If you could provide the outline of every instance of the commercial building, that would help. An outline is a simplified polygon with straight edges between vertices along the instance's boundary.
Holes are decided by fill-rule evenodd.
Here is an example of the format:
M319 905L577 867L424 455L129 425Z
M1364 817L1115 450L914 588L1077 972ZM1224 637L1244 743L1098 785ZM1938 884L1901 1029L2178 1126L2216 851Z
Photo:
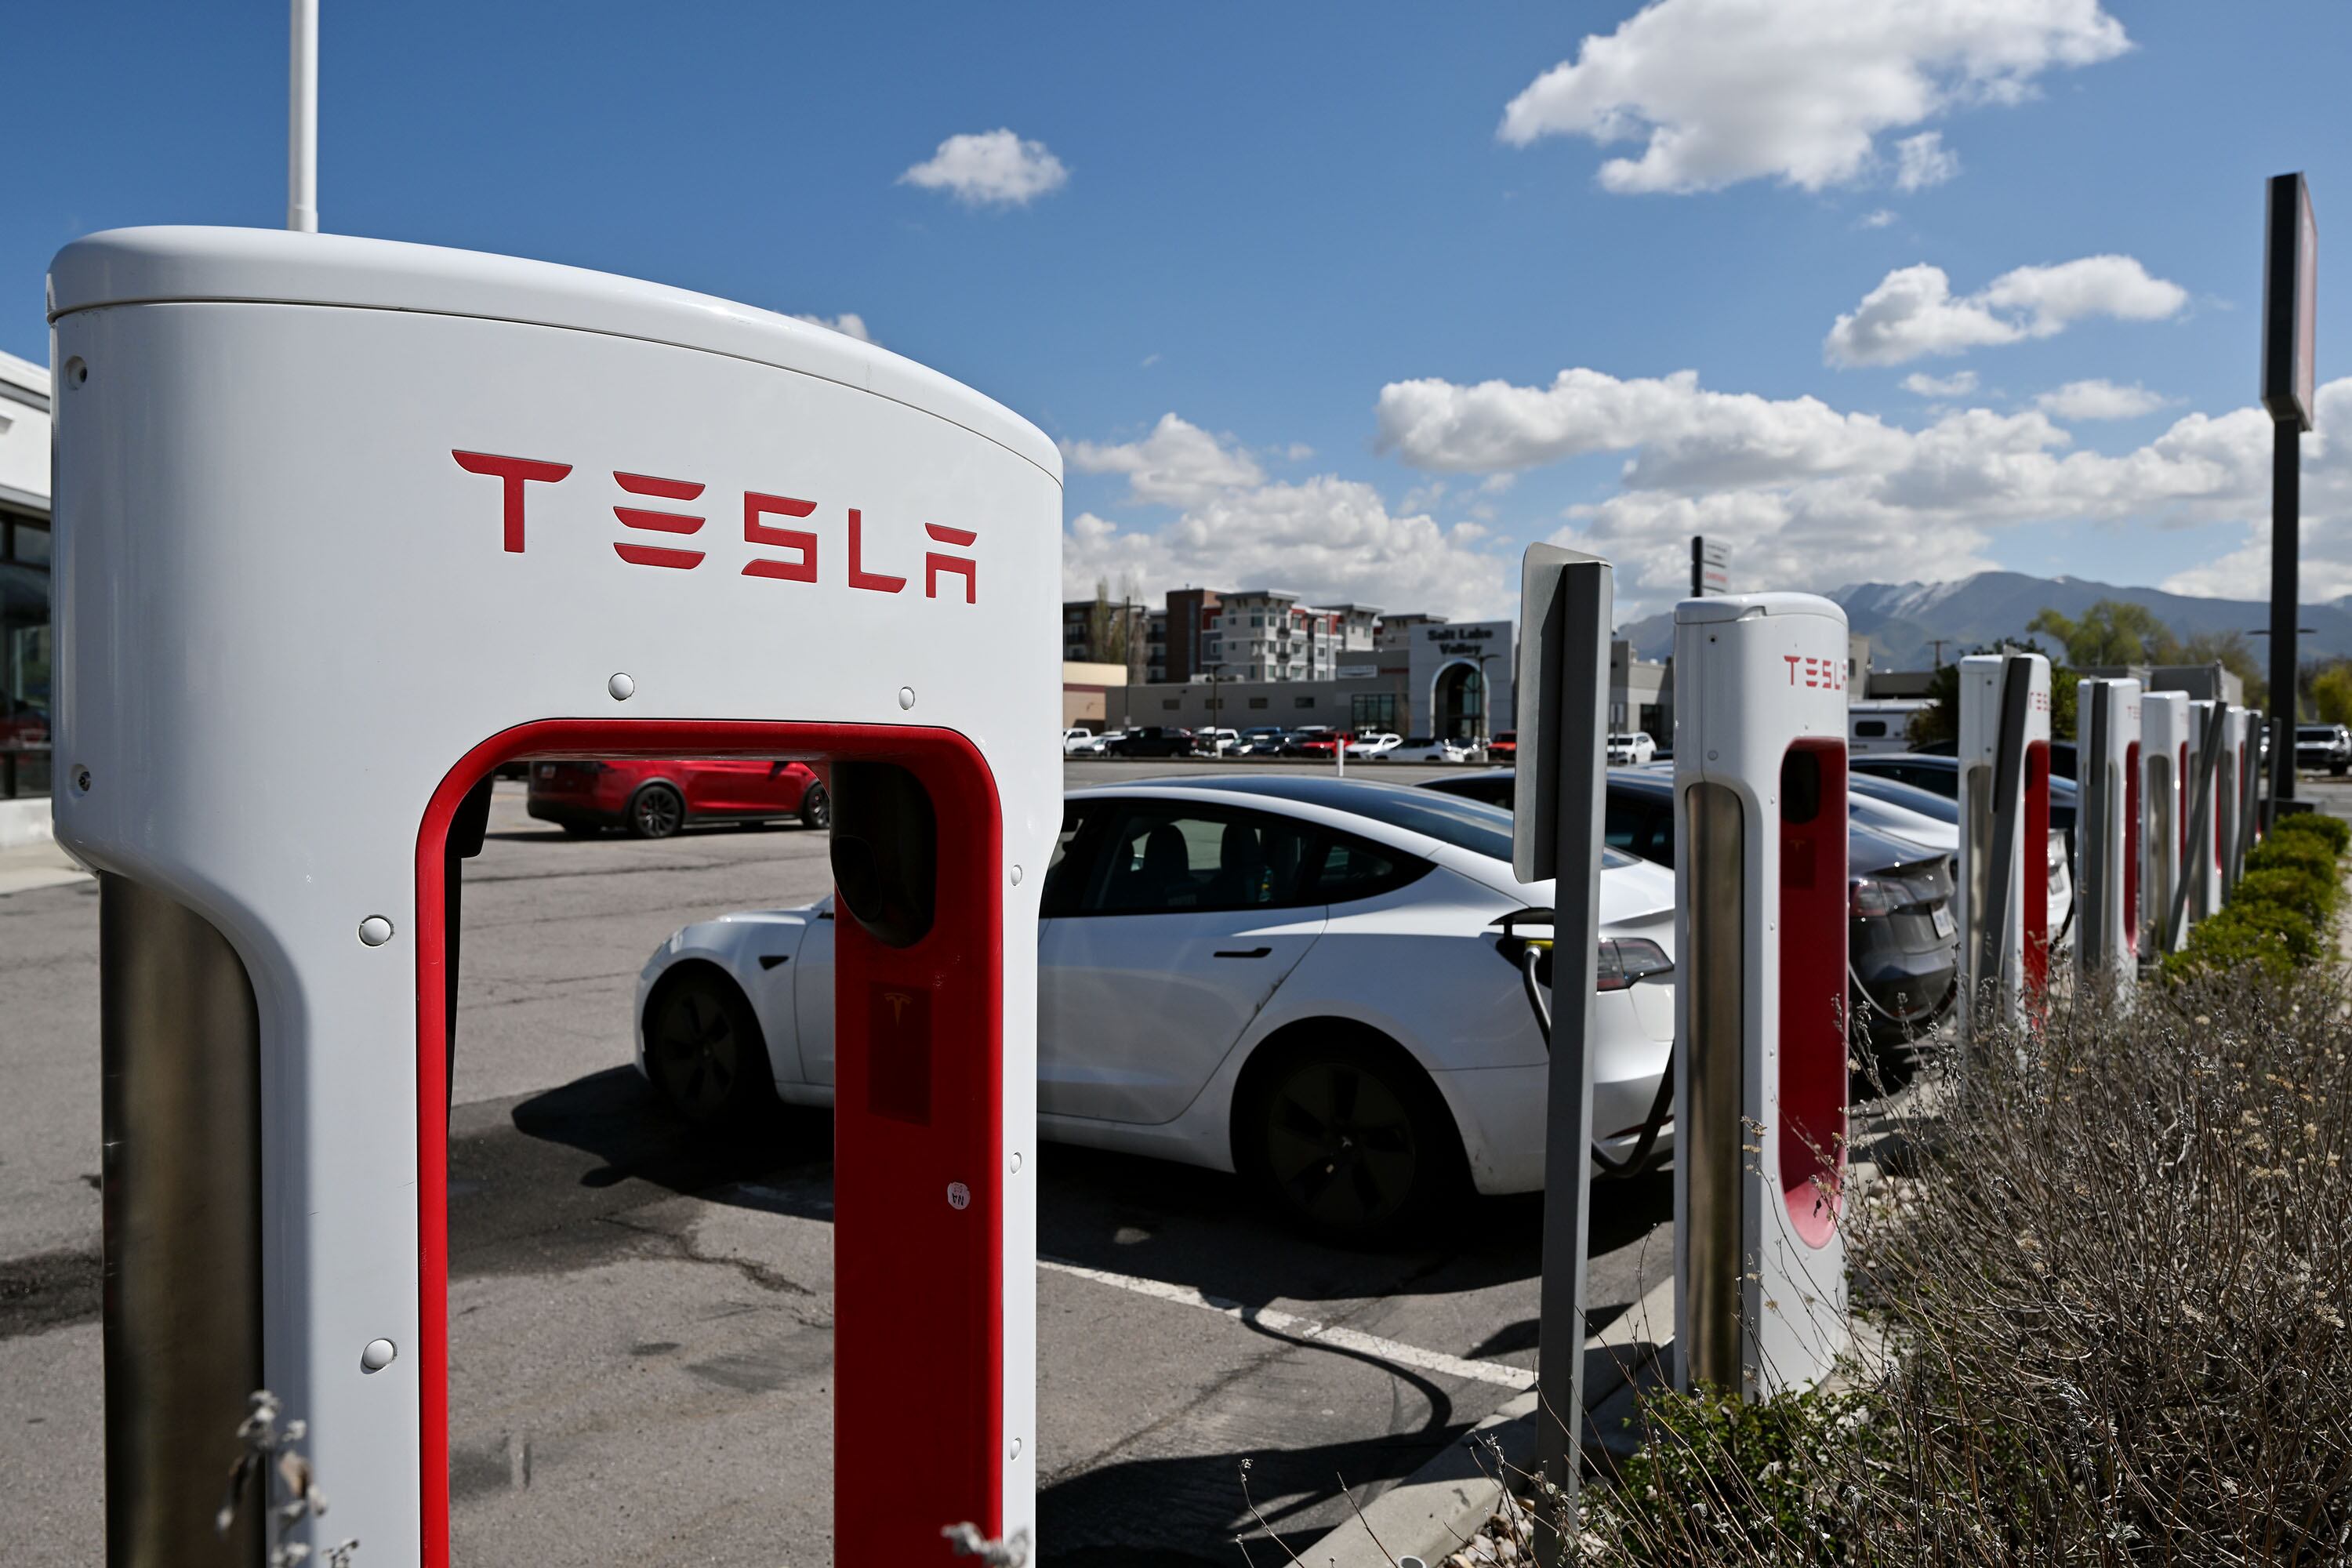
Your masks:
M1129 687L1129 668L1122 664L1065 660L1063 668L1063 728L1083 728L1098 732L1113 724L1111 714L1116 701L1123 704L1123 694Z
M1635 657L1629 640L1613 638L1611 646L1610 709L1608 721L1612 733L1646 732L1663 745L1672 743L1672 677L1671 663Z
M1118 664L1133 673L1140 673L1146 662L1145 653L1150 613L1140 604L1093 598L1062 602L1064 661Z
M1376 606L1349 605L1331 607L1305 606L1297 594L1271 588L1224 594L1209 626L1205 658L1195 673L1215 674L1222 679L1261 681L1335 679L1342 651L1372 651L1379 612Z
M51 379L45 368L0 353L0 847L49 837L53 679L50 500Z
M1190 587L1168 592L1165 598L1163 650L1159 674L1152 679L1163 681L1186 681L1208 668L1208 645L1212 624L1221 609L1221 598L1216 591Z

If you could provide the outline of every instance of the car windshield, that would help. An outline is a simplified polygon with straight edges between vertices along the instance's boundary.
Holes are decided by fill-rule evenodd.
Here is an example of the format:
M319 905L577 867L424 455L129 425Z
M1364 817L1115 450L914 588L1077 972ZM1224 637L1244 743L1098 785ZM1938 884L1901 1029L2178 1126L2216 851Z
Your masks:
M1233 777L1181 781L1188 786L1260 795L1358 815L1507 863L1512 858L1512 815L1497 807L1454 796L1391 784L1324 778L1276 778ZM1635 858L1611 848L1604 851L1603 865L1612 868L1635 864Z

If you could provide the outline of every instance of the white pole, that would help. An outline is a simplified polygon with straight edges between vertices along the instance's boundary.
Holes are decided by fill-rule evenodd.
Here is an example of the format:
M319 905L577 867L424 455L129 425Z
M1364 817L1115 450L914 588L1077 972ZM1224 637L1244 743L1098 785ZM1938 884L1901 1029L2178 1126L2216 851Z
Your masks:
M286 226L293 232L318 232L317 190L318 0L291 0L289 63L289 186Z

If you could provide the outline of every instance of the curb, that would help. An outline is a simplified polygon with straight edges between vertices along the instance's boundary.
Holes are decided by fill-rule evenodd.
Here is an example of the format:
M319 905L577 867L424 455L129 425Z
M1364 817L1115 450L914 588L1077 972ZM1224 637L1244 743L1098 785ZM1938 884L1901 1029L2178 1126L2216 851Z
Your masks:
M1506 1467L1525 1471L1534 1464L1538 1432L1538 1395L1531 1389L1505 1404L1432 1460L1362 1508L1360 1518L1341 1524L1299 1558L1312 1568L1394 1568L1405 1557L1417 1557L1433 1567L1461 1547L1492 1516L1505 1490L1486 1445L1498 1445ZM1630 1381L1665 1353L1672 1342L1675 1281L1670 1274L1586 1343L1587 1445L1600 1442L1593 1429L1612 1403L1631 1397Z

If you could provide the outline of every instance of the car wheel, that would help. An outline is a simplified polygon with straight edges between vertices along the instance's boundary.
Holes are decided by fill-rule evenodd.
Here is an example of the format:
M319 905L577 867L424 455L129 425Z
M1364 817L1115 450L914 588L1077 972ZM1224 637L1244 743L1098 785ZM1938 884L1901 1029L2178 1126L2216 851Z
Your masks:
M568 837L578 838L588 838L599 836L602 831L601 826L593 823L573 822L561 823L562 831Z
M2330 764L2330 773L2332 776L2344 776L2348 771L2352 771L2352 762L2338 762Z
M1343 1244L1364 1244L1397 1238L1415 1230L1464 1185L1464 1158L1451 1115L1420 1068L1394 1046L1337 1036L1287 1046L1253 1072L1236 1117L1236 1164L1262 1188L1291 1224L1320 1238Z
M632 798L628 812L628 823L631 832L637 837L650 839L666 838L677 833L684 823L685 810L682 798L675 789L666 784L655 784L645 786Z
M704 1125L743 1121L771 1107L774 1091L763 1037L749 1003L736 984L717 969L698 964L677 968L658 985L647 1006L645 1021L646 1064L654 1085L674 1110L690 1121Z
M831 818L830 796L823 783L812 783L802 798L798 813L801 823L808 828L821 830L829 828Z

